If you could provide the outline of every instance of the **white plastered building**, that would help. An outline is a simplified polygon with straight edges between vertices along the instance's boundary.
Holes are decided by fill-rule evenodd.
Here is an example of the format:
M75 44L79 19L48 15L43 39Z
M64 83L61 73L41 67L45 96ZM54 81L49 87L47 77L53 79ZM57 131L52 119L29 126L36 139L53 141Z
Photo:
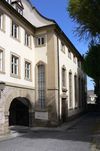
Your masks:
M5 89L1 92L0 105L0 134L9 133L9 126L15 125L34 126L46 126L57 125L61 122L67 121L70 118L79 114L84 111L86 104L86 76L82 70L81 66L83 59L81 55L60 28L55 21L46 18L39 13L35 7L31 4L29 0L0 0L0 81L3 81L5 84Z

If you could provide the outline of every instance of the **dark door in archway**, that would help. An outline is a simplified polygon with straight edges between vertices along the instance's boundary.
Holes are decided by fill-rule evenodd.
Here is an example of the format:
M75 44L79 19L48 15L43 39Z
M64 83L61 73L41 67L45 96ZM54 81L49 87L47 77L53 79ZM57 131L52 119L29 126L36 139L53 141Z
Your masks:
M68 110L67 105L66 98L62 98L62 122L66 122L68 117Z
M20 100L16 98L16 99L13 100L10 107L9 112L10 113L9 118L9 123L10 127L12 125L18 125L29 126L29 106L25 103L26 102L22 100L22 102L20 98Z

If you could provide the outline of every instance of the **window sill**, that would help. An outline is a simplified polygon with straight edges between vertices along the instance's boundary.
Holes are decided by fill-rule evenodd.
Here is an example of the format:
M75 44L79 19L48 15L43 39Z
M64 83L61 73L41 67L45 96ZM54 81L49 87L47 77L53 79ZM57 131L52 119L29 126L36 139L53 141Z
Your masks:
M32 49L32 47L31 46L27 46L25 43L24 46L30 49Z
M41 108L37 109L39 108L35 109L35 112L47 112L47 109L39 109Z
M74 109L72 108L71 106L69 109L70 111Z
M20 79L20 76L19 75L11 74L9 75L14 78Z
M46 44L42 44L44 45L35 45L36 48L41 47L46 47Z
M18 39L14 37L11 35L10 37L14 40L18 41L16 42L21 42L19 38Z
M0 28L0 31L4 33L5 33L5 30Z
M61 49L61 50L65 55L65 50Z
M24 78L24 80L31 82L32 82L32 79Z
M4 71L0 71L0 74L5 74L5 72Z

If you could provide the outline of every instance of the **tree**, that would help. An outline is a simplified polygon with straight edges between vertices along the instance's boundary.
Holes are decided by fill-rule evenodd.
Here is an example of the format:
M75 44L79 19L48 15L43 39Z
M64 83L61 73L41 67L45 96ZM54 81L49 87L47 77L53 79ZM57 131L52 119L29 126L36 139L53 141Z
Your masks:
M77 32L81 39L84 35L87 38L91 37L95 39L96 40L100 38L100 0L69 0L68 9L69 14L72 19L78 23L78 26L75 31Z
M93 44L93 43L89 45L89 50L84 57L83 66L82 64L83 69L86 73L87 75L94 79L95 85L95 93L96 93L98 97L97 96L97 101L100 102L100 44Z
M93 78L95 83L95 91L98 97L98 100L100 100L100 20L100 0L69 0L68 9L69 14L72 19L78 23L78 25L75 31L76 31L79 37L82 38L85 36L85 38L91 38L95 43L95 44L91 42L92 44L89 45L89 50L85 56L84 58L83 69L87 74L89 76Z

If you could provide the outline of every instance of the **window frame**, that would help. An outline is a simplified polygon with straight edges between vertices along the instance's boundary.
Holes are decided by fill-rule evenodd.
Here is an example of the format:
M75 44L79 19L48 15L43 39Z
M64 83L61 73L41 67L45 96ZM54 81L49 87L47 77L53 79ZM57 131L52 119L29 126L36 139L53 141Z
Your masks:
M24 62L24 76L25 80L32 81L32 74L31 76L32 72L32 68L31 70L32 66L32 63L29 61L25 59ZM26 64L29 65L29 70L26 66ZM27 75L29 74L29 78ZM27 73L28 71L29 73Z
M38 35L40 36L36 36L35 39L35 46L37 47L41 47L46 45L46 35ZM43 41L44 41L44 42L43 43Z
M45 93L46 93L46 90L45 87L46 87L46 72L45 72L45 64L42 63L37 65L37 76L38 78L37 78L37 85L38 85L38 88L37 91L38 91L38 105L40 110L45 110L45 107L46 107L46 94ZM39 69L40 66L43 66L44 70L41 74L39 75L40 72ZM41 76L42 75L41 79L39 79L39 76ZM40 97L41 96L45 98L42 98ZM43 77L43 74L44 74L44 77ZM40 85L39 85L39 82L40 82ZM39 97L40 97L40 98Z
M31 34L29 34L29 33L25 31L25 37L24 41L25 45L26 46L30 48L31 48Z
M11 0L4 0L8 3L11 4Z
M77 59L75 55L73 53L73 62L76 64Z
M71 59L71 52L69 48L68 51L68 58Z
M16 6L16 10L19 14L23 15L23 8L21 8L21 5L20 7L17 3Z
M66 69L64 65L62 68L62 89L65 88L66 88Z
M0 47L0 53L2 53L2 59L0 59L1 61L0 62L2 62L0 66L3 66L1 68L3 69L0 69L0 73L5 74L5 50L4 49Z
M11 35L14 39L19 40L19 34L20 30L19 32L20 28L20 27L16 22L12 21L11 24Z
M5 15L2 11L2 13L0 13L0 29L1 31L5 31Z
M20 78L20 57L14 53L11 53L11 68L10 73L11 77L18 78ZM14 57L14 60L16 58L18 62L17 65L17 74L14 72L16 71L12 72L12 67L13 69L14 71L15 69L16 67L13 66L17 63L13 63L12 61L12 57Z
M64 42L61 41L61 52L62 50L65 54L65 46Z

